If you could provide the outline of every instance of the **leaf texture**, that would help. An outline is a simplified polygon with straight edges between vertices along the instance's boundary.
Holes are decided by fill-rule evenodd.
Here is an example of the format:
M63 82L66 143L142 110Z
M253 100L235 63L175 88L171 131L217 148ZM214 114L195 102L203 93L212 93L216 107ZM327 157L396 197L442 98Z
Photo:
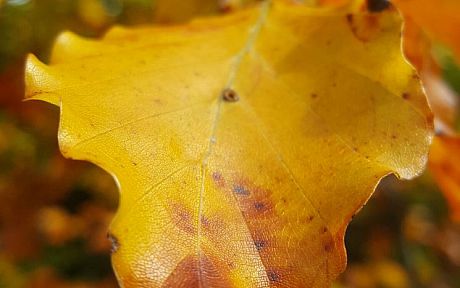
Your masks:
M328 287L333 279L345 268L346 256L343 241L345 229L351 218L367 200L381 178L392 172L404 178L414 177L423 169L432 135L432 117L414 71L405 61L400 50L400 20L391 10L378 14L347 14L334 10L313 9L279 0L221 17L200 19L181 26L133 28L114 28L100 41L84 39L67 32L58 38L49 67L32 56L28 58L26 78L28 98L43 100L61 106L59 141L63 154L70 158L91 161L113 174L120 185L120 207L110 229L110 237L114 243L113 266L123 287Z

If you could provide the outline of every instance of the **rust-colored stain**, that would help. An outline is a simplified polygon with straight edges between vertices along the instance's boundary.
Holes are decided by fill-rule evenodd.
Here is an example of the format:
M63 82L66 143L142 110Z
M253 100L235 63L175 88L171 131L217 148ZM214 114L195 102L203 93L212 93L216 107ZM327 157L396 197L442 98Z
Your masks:
M255 218L270 218L277 219L274 210L274 205L273 200L271 196L272 192L270 190L262 188L263 187L250 186L244 181L234 183L233 188L233 192L236 196L240 208L243 214L246 219Z
M186 232L191 234L196 233L197 228L196 230L193 220L193 216L192 212L182 205L183 204L176 203L169 205L171 206L170 213L172 221L178 228Z
M229 270L227 269L213 257L202 255L200 260L198 256L190 255L183 259L165 281L162 287L166 288L173 287L185 288L196 287L223 287L221 288L233 287L229 278Z
M346 16L346 20L349 27L354 36L359 40L363 42L368 42L374 38L378 35L381 28L380 25L380 14L372 14L358 15L348 14Z
M225 180L220 172L213 172L212 177L213 180L215 184L218 188L222 188L226 186Z
M210 234L213 235L221 237L223 236L222 234L226 225L224 221L216 216L211 217L207 217L203 214L201 217L201 224L203 228L203 232L207 235L210 236Z

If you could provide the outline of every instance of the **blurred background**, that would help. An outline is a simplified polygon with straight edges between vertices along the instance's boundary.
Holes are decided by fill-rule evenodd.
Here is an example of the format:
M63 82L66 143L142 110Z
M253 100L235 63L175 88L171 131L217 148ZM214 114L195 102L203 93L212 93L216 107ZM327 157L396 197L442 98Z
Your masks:
M58 108L39 102L21 102L24 95L23 73L25 53L33 53L45 62L48 58L53 40L61 30L70 30L88 37L99 37L113 24L134 25L152 23L172 24L185 21L198 15L225 13L231 10L230 1L202 0L179 1L125 0L0 0L0 287L117 287L110 263L110 245L106 237L106 230L117 207L117 190L111 177L91 164L64 159L58 150L57 143ZM460 287L460 221L433 179L431 172L427 172L415 181L400 182L393 177L385 178L371 200L351 222L346 238L349 261L347 270L336 282L335 287ZM460 71L449 49L440 45L434 45L433 54L440 68L440 74L449 90L455 94L460 92ZM181 9L175 9L179 2Z

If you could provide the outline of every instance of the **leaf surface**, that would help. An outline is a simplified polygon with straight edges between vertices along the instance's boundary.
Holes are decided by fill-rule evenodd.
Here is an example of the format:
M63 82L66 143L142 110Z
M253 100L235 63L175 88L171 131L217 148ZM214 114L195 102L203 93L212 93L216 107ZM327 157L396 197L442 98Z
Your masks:
M115 175L120 187L120 208L109 230L114 244L113 265L123 287L326 287L345 268L346 256L343 241L346 225L367 200L381 178L392 172L404 178L412 178L423 170L432 133L432 117L413 70L405 61L400 50L400 19L393 13L347 15L338 11L314 9L281 1L273 1L223 17L201 19L182 26L128 29L114 28L100 41L83 39L67 32L58 38L49 67L32 56L27 60L27 98L43 100L61 106L59 141L63 154L70 158L91 161Z

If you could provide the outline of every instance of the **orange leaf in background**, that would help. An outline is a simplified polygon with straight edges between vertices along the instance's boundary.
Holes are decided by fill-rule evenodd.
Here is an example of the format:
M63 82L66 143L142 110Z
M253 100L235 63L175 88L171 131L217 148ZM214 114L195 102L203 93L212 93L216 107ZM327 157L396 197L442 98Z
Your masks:
M432 50L432 42L420 27L418 27L411 19L407 18L405 20L403 34L403 47L405 55L411 63L415 66L418 71L432 109L434 113L438 131L442 131L451 132L451 128L455 121L457 115L458 102L457 97L453 91L449 88L442 78L440 68L437 62L433 59Z
M405 54L409 61L417 68L427 96L435 117L435 126L437 131L444 136L436 137L430 152L429 161L429 167L437 183L444 195L451 209L453 219L459 221L460 217L460 174L456 172L455 166L460 162L454 162L460 160L460 150L458 147L460 139L453 128L458 115L458 97L442 79L441 70L438 64L433 58L432 52L433 38L427 35L429 27L421 26L414 19L422 16L417 14L412 16L418 10L405 12L411 6L405 6L415 1L403 1L395 0L395 4L400 8L405 16L405 21L403 35L403 46ZM446 25L451 25L450 21L456 21L455 19L445 15L447 21L441 21L437 30ZM436 5L440 5L441 12L446 12L444 7L449 1L435 1ZM427 1L416 1L423 13ZM460 11L460 2L456 2L457 7L450 7L456 11ZM455 39L460 45L460 33L456 32L458 35ZM430 15L439 14L438 9L437 12Z
M418 26L433 40L438 41L446 45L454 51L457 60L460 64L460 1L456 0L392 0L392 2L401 12L405 18L413 22Z
M443 192L452 211L452 218L456 221L460 221L460 165L459 167L460 159L460 137L437 136L433 142L430 152L429 163L429 167L435 179Z
M113 266L123 287L327 287L345 267L346 258L343 240L346 227L351 218L365 203L382 177L393 172L408 180L424 169L432 133L432 116L413 70L405 61L400 50L400 18L391 11L370 15L309 8L280 0L270 2L223 17L201 19L182 26L129 29L114 28L100 41L90 41L66 32L58 38L49 67L32 56L27 60L27 98L43 100L61 106L59 137L61 151L69 158L92 161L116 176L120 187L120 207L110 229L113 243Z

